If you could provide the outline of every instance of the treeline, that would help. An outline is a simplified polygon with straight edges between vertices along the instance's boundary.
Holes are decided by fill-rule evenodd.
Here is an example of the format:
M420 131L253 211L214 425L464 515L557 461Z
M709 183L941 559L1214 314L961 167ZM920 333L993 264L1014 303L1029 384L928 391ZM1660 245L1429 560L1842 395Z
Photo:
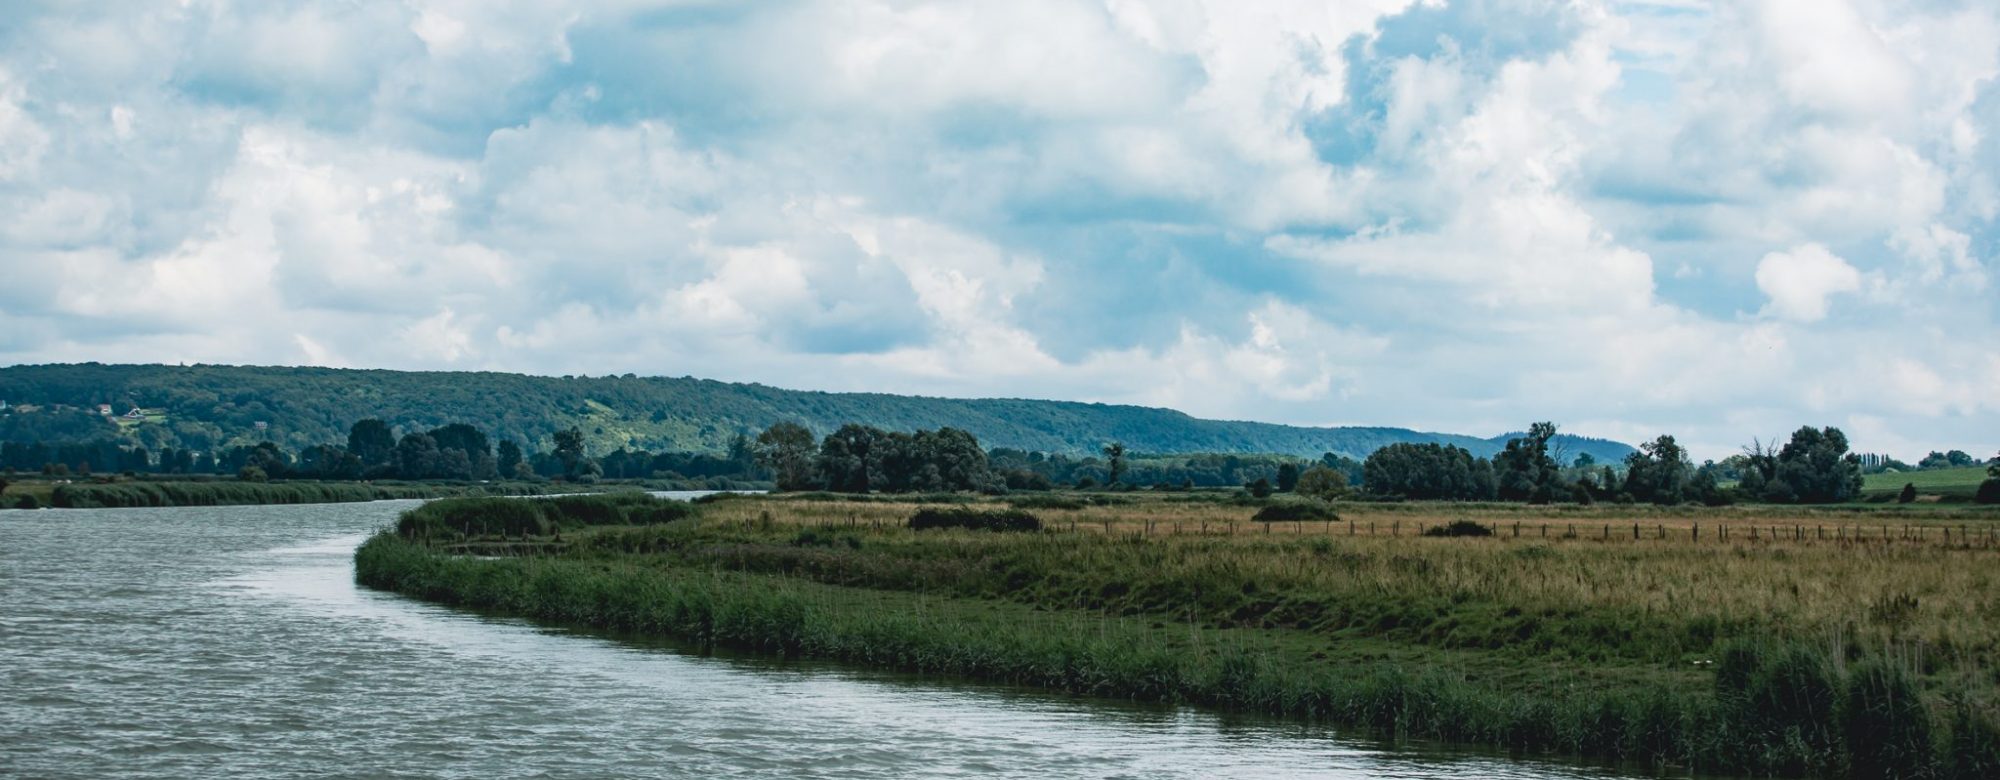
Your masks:
M1491 460L1476 457L1462 448L1431 444L1399 444L1381 448L1364 462L1362 483L1370 496L1405 499L1592 503L1607 500L1626 503L1727 505L1739 501L1797 504L1839 503L1859 499L1862 491L1863 457L1850 451L1846 436L1837 428L1801 427L1783 444L1756 442L1723 463L1709 461L1697 466L1671 435L1643 443L1616 468L1581 456L1564 467L1550 450L1556 426L1537 422L1526 436L1512 440ZM1990 489L1982 488L1980 503L2000 503L2000 482ZM2000 456L1991 469L2000 480Z
M542 485L519 483L462 486L295 482L274 484L234 481L212 482L140 482L59 484L52 493L51 504L59 508L117 508L331 503L466 496L536 495L546 490Z
M398 435L386 422L367 418L351 425L345 442L316 444L294 453L271 441L230 447L213 453L167 447L156 452L107 440L84 443L0 442L0 471L37 473L57 477L121 474L178 475L231 475L252 483L271 479L461 481L563 479L588 483L602 478L663 480L756 481L764 478L753 459L748 437L738 436L723 457L702 453L656 453L619 449L599 459L586 455L583 433L573 428L556 433L554 450L530 452L508 438L493 444L485 432L469 424L457 423Z

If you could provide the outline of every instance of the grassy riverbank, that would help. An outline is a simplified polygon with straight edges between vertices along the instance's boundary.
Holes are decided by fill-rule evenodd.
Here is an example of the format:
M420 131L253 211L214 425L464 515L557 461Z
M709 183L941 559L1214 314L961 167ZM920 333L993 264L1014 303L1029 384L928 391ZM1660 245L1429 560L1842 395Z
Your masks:
M726 647L971 677L1093 695L1189 703L1369 726L1394 734L1681 767L1791 775L1985 777L2000 767L2000 740L1991 724L2000 685L2000 609L1991 598L2000 550L1969 528L1997 519L1989 513L1895 514L1930 533L1875 535L1880 513L1636 513L1620 518L1620 534L1569 532L1573 519L1453 506L1344 507L1341 522L1252 523L1252 506L1144 498L1110 506L1040 510L1043 532L907 531L916 504L741 497L712 503L690 519L631 500L609 510L591 498L560 508L537 501L533 512L475 527L451 501L431 504L357 553L357 576L364 584L449 603L604 629L670 635ZM1464 514L1501 532L1484 538L1418 537L1429 518ZM1554 537L1513 533L1510 521L1559 529ZM1800 530L1805 519L1838 526L1826 540Z

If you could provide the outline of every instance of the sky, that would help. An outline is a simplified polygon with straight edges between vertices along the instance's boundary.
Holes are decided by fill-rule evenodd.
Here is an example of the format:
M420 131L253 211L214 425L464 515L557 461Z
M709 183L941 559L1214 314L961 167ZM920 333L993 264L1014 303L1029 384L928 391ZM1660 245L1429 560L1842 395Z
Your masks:
M807 389L1083 400L1173 407L1199 416L1316 425L1388 425L1492 436L1547 418L1576 433L1637 441L1668 433L1709 459L1810 424L1841 426L1858 449L1914 458L1947 447L1989 456L2000 440L2000 8L1988 0L1491 1L1329 0L696 1L288 0L80 3L12 0L0 24L0 362L192 362L703 377Z

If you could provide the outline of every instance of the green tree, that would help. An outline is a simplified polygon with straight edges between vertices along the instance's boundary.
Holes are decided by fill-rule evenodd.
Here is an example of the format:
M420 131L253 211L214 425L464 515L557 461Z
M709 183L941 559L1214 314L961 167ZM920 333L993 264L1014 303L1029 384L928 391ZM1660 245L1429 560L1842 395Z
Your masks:
M1301 476L1300 470L1297 464L1288 461L1280 465L1277 471L1277 489L1281 492L1293 492L1297 485Z
M1103 445L1101 450L1109 462L1110 473L1107 485L1113 485L1120 483L1126 470L1126 446L1121 442L1113 442Z
M1596 465L1597 462L1594 456L1588 452L1584 452L1577 455L1572 465L1576 468L1581 469L1588 469Z
M1641 444L1639 450L1626 457L1627 470L1624 489L1636 500L1662 505L1676 505L1687 499L1688 482L1692 468L1684 449L1679 447L1672 436L1663 435L1652 441Z
M1343 472L1321 465L1315 465L1299 475L1294 491L1300 495L1330 501L1340 497L1346 493L1348 484L1346 476Z
M376 468L390 464L397 441L390 427L382 420L370 418L359 420L351 426L348 437L347 450L361 460L364 469Z
M1487 461L1473 457L1469 451L1459 447L1434 443L1396 443L1378 449L1363 462L1363 485L1368 493L1379 496L1423 500L1483 500L1493 498L1495 489L1493 470Z
M1831 427L1816 429L1806 425L1794 433L1789 441L1770 458L1769 474L1763 491L1766 499L1790 503L1838 503L1856 499L1861 492L1862 480L1858 456L1848 452L1848 442L1841 430Z
M815 477L814 453L816 441L811 432L802 425L784 420L774 424L758 435L753 446L755 460L758 465L773 475L776 489L780 491L806 490L814 487Z
M1898 495L1898 503L1903 504L1907 504L1914 503L1918 496L1917 489L1913 483L1906 483Z
M1538 422L1531 425L1526 436L1509 440L1503 450L1495 456L1492 465L1495 473L1497 496L1503 500L1546 503L1552 499L1560 479L1560 472L1555 460L1550 455L1550 442L1557 434L1557 426L1550 422Z
M512 439L504 439L499 442L496 451L496 472L502 479L515 479L521 476L525 459L524 454L518 445Z
M1259 477L1258 479L1245 485L1245 487L1253 497L1260 498L1265 498L1270 496L1273 491L1273 487L1267 478Z
M872 489L871 471L878 469L877 445L888 435L873 427L850 423L842 426L822 440L816 467L826 489L834 492L867 493Z
M574 478L580 475L586 461L585 452L584 436L578 427L573 426L567 429L558 431L554 434L554 455L562 467L564 478Z

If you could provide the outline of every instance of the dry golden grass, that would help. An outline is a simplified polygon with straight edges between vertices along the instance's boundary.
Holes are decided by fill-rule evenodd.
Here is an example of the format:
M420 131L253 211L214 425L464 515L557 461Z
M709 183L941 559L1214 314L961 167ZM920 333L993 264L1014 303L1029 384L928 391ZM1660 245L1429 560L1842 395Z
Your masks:
M1980 511L1832 512L1789 508L1655 509L1648 507L1556 508L1342 504L1340 522L1251 522L1254 507L1141 498L1130 504L1074 510L1035 510L1049 532L1028 538L975 534L955 535L954 545L1033 548L1057 570L1115 571L1137 566L1167 581L1247 580L1268 591L1308 594L1330 602L1351 601L1454 604L1498 602L1533 613L1556 615L1602 613L1644 623L1757 627L1798 638L1881 647L1923 648L1956 667L1992 676L2000 663L2000 515ZM743 498L708 506L705 523L864 529L891 544L908 535L900 526L920 504ZM1495 528L1496 536L1483 538L1423 538L1422 529L1467 518Z

